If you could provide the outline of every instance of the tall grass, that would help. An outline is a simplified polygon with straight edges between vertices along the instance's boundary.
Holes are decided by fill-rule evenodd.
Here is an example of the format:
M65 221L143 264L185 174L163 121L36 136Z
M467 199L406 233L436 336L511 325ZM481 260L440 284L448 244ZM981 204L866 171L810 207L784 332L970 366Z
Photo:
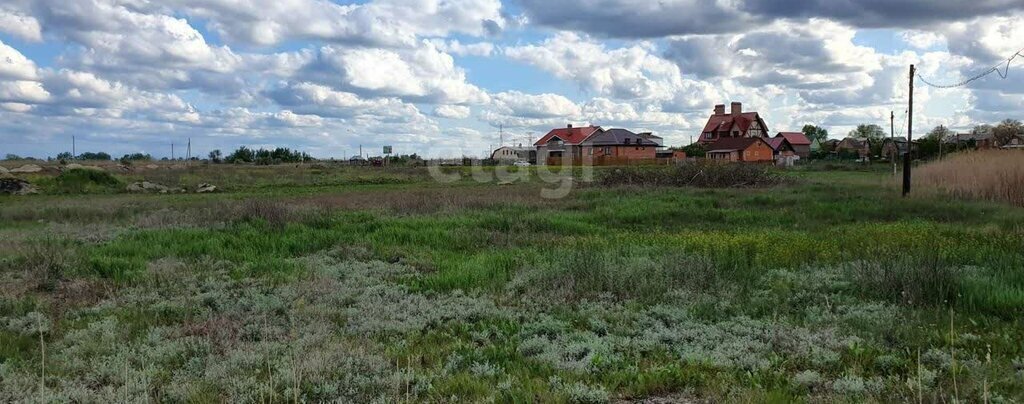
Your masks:
M769 186L777 184L783 179L770 166L753 164L729 163L722 163L707 161L682 164L671 167L625 167L602 172L598 179L598 184L606 186L629 185L654 186L686 186L706 188L743 188Z
M946 159L925 165L917 171L916 179L918 187L949 193L958 197L1010 203L1015 206L1024 206L1024 152L1013 150L988 150L954 155Z

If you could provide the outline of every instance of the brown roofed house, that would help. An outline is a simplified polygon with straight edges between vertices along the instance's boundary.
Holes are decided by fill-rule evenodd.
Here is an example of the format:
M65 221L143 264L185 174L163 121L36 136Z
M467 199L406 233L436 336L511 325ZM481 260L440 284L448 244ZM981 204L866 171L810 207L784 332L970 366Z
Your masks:
M742 112L742 103L732 102L731 109L727 114L724 104L716 105L713 113L709 118L700 136L698 143L708 145L721 139L733 137L743 138L754 137L767 138L768 127L757 112Z
M708 159L722 161L745 162L772 162L774 159L774 150L765 139L758 137L725 137L706 146L708 150L706 154Z
M774 138L784 138L792 147L796 155L803 159L806 159L810 157L812 142L801 132L781 132Z

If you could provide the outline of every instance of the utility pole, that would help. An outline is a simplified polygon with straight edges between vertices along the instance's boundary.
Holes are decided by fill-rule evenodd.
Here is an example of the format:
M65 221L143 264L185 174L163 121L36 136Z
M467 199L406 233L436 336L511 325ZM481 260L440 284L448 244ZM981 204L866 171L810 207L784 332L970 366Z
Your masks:
M186 160L191 160L191 140L192 139L188 138L187 149L187 156Z
M499 140L500 142L499 147L501 147L504 145L503 138L503 124L499 124L499 134L500 138Z
M908 121L907 138L907 147L904 156L903 187L902 194L905 198L910 192L911 188L911 163L912 141L913 104L914 86L915 66L912 64L909 71L909 100L907 120Z
M361 160L363 157L362 146L360 143L359 148L359 156Z
M172 161L175 160L174 145L172 142L171 147L171 159Z
M77 155L76 148L76 141L75 136L72 136L72 159L75 159Z
M896 144L894 134L894 111L891 111L890 121L891 125L891 141L892 145L895 149L890 155L889 157L892 163L893 175L895 177L897 173L897 155L899 151L898 145Z

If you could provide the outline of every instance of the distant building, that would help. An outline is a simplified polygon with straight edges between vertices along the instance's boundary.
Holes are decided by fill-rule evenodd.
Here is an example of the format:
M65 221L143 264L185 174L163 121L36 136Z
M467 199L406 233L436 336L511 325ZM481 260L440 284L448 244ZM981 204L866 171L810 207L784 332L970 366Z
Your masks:
M898 160L908 151L907 144L908 144L907 139L902 137L898 138L894 138L890 137L883 140L881 154L883 158L891 161L894 159ZM918 142L913 141L910 148L912 155L919 153L918 152L919 146Z
M730 112L726 112L724 104L716 105L713 113L709 118L699 138L698 143L708 145L726 138L768 138L768 127L757 112L742 112L742 103L732 102Z
M741 162L772 162L774 159L774 151L764 138L760 137L725 137L707 146L708 150L706 154L708 159L715 160Z
M819 152L821 151L823 146L819 140L815 138L811 140L811 144L809 147L810 152L815 153Z
M532 164L536 164L537 150L532 147L525 147L520 145L518 146L502 146L492 152L490 158L501 163L513 163L519 161L524 161Z
M784 138L792 147L796 155L804 159L810 158L812 143L802 132L779 132L775 138Z
M649 133L637 134L625 129L601 129L582 142L582 150L584 155L596 158L607 157L636 160L647 159L655 159L660 144L650 138L652 137Z
M844 154L855 155L861 158L870 157L870 145L869 141L862 139L858 139L850 137L846 137L834 147L834 152L838 154Z
M1024 135L1019 134L1013 136L1010 140L1000 147L1004 149L1024 149Z
M773 154L776 158L781 157L799 156L791 143L784 137L778 136L776 137L765 140L773 150Z
M535 143L534 144L537 150L536 158L538 164L545 164L549 158L556 158L569 157L578 158L583 156L582 143L591 136L602 129L597 126L575 127L570 124L565 128L553 129Z
M989 133L959 133L953 136L951 140L961 147L978 149L978 150L995 148L995 140L993 135L990 131Z
M650 132L642 132L637 134L638 136L657 144L659 146L664 146L664 141L661 137L654 135Z

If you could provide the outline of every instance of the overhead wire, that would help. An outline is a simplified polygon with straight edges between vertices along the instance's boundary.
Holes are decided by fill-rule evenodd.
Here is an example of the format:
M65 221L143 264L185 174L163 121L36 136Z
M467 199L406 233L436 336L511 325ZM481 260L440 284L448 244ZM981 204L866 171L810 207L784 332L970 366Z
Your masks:
M947 89L961 87L987 76L993 73L997 73L1001 79L1007 79L1011 63L1018 57L1024 57L1024 47L1011 56L1004 62L1000 62L989 69L979 74L956 83L952 84L939 84L933 83L924 78L920 73L917 73L917 78L923 83L931 87L942 89Z

